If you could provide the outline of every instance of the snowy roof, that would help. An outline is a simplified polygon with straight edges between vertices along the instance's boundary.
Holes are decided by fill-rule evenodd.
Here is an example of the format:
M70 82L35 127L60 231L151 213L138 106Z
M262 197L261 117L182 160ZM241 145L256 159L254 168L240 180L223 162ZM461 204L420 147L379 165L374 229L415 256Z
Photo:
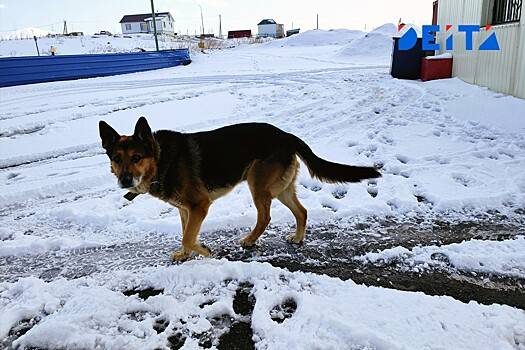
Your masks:
M276 23L273 19L264 19L259 23L257 24L260 25L273 24L277 24Z
M163 15L156 15L155 19L157 20L168 17L169 16ZM144 19L144 21L151 21L154 19L151 16L149 17Z
M123 16L119 23L141 22L144 22L147 18L151 18L152 14L151 12L149 13L143 14L139 14L127 15ZM162 17L164 16L168 16L172 17L172 15L168 12L159 12L155 14L157 15L156 16Z

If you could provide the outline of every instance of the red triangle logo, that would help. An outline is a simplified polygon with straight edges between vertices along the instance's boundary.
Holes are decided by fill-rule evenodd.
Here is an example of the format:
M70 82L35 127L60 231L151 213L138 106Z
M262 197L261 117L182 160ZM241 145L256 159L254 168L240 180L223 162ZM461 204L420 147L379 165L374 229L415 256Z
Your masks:
M446 31L450 30L452 27L452 25L448 24L446 26Z

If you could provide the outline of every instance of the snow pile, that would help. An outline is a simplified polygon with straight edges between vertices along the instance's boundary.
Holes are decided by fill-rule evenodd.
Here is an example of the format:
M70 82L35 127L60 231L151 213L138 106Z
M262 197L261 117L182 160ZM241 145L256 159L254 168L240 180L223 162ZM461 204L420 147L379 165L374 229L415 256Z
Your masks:
M418 35L421 35L421 31L417 26L410 24L404 26L401 31L398 31L396 26L391 23L387 23L367 33L363 36L354 40L340 50L337 56L354 58L359 57L367 57L373 60L377 60L379 58L383 58L385 61L390 59L393 47L393 37L401 36L412 27Z
M523 348L525 344L525 313L521 310L499 305L484 306L474 302L465 304L448 297L431 297L423 294L363 286L347 281L298 272L292 273L265 264L206 260L194 261L177 266L150 268L139 273L119 272L95 277L66 280L62 279L47 283L34 277L21 279L17 283L0 283L0 339L4 338L19 321L33 327L13 342L13 347L136 349L167 347L169 336L177 335L186 348L197 348L199 339L206 338L217 347L218 338L228 329L221 328L220 322L243 322L253 330L253 339L258 349L334 349L344 347L350 349L488 349L501 350ZM123 290L152 288L163 292L143 300L136 295L125 296ZM239 289L244 287L254 305L248 305L243 313L237 305ZM285 302L294 305L285 312L278 311Z
M392 24L386 24L378 28L353 41L347 45L339 52L338 56L353 57L357 56L376 57L390 57L393 46L393 36L396 35L397 31L396 27Z
M375 263L380 262L385 263L400 262L404 265L408 265L416 269L425 268L429 266L436 267L447 266L463 271L498 275L512 277L525 278L525 236L519 236L514 239L499 241L472 240L459 243L441 246L433 246L415 247L410 250L402 247L397 247L374 253L368 253L354 259L366 262Z
M23 29L8 32L4 32L0 34L0 40L4 40L27 39L33 39L34 36L39 37L44 37L51 34L57 34L50 31L44 30L37 28L28 27Z
M345 45L357 38L362 37L365 33L359 30L337 29L331 30L310 30L279 40L275 40L268 44L268 46L275 47L313 46L340 45Z

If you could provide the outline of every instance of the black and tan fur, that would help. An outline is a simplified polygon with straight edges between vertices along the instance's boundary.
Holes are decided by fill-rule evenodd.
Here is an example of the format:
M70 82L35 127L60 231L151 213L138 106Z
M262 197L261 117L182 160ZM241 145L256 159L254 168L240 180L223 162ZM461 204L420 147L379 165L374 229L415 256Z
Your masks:
M297 199L295 184L299 166L298 157L306 164L312 176L326 182L358 182L364 179L381 177L380 173L372 167L357 167L330 162L316 156L307 144L300 139L269 124L259 123L250 123L233 125L206 132L184 133L166 130L152 132L145 118L141 117L136 124L134 134L130 136L121 136L113 128L103 121L98 124L103 147L111 160L111 170L119 180L120 186L134 193L148 193L177 207L180 214L183 232L182 248L171 255L173 260L186 260L193 253L209 256L211 251L199 242L199 231L210 206L215 200L231 191L240 182L247 181L257 210L257 223L252 232L241 240L241 244L246 247L253 246L269 224L271 201L276 198L291 210L297 221L296 233L287 237L290 243L303 243L308 212Z

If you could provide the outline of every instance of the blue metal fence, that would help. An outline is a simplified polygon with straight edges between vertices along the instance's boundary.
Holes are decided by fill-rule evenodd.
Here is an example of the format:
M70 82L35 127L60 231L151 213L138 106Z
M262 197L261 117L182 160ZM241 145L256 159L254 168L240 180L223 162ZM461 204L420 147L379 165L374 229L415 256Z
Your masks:
M0 87L55 81L105 76L137 72L157 69L189 64L191 61L188 49L177 49L160 51L125 53L44 56L16 57L0 58Z

